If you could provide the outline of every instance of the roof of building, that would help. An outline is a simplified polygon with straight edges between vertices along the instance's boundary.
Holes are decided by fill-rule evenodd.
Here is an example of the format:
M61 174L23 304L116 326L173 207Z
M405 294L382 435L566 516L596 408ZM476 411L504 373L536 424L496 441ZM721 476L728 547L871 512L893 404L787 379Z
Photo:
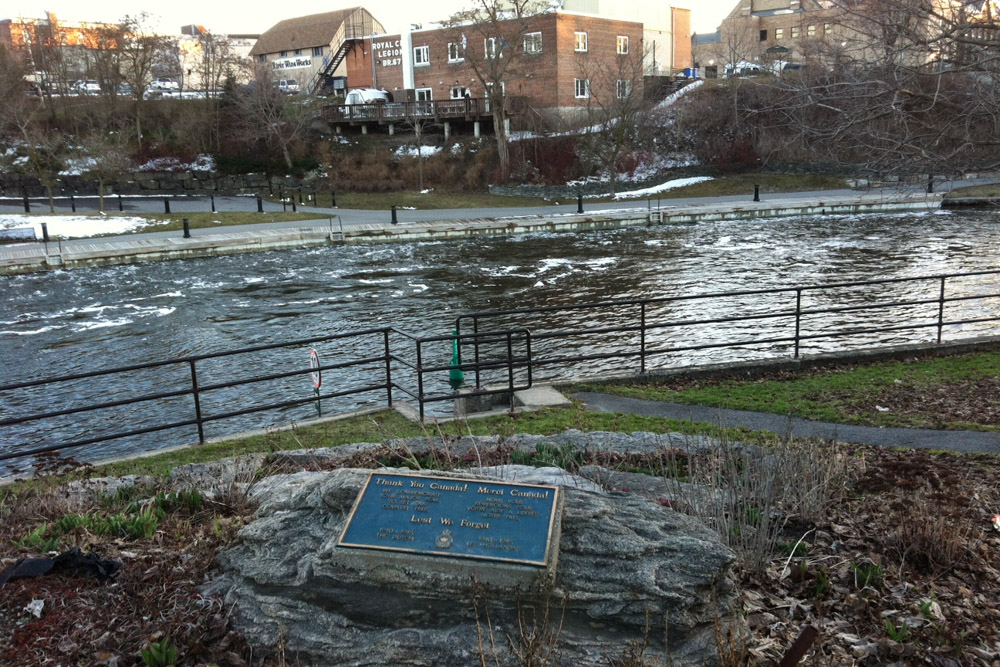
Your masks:
M343 23L358 11L365 12L360 6L345 9L282 20L263 33L250 52L250 56L330 44Z
M696 33L692 35L692 44L696 45L713 43L717 43L721 42L721 31L717 31L712 33L700 34Z

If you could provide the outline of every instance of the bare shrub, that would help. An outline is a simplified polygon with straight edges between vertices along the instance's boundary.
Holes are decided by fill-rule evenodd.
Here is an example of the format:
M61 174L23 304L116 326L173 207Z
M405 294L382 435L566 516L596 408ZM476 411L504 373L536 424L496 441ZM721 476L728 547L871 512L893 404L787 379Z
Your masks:
M717 531L727 545L738 553L745 569L762 572L770 561L779 537L788 520L794 516L811 521L821 519L832 500L842 492L848 480L847 458L833 443L819 444L785 439L772 446L750 446L718 439L708 450L687 458L688 480L697 486L691 487L674 478L672 490L689 509L689 513L704 520ZM716 492L708 493L693 491L705 487L715 488Z
M973 526L970 522L939 512L939 504L925 493L914 496L899 495L888 503L887 512L882 514L887 525L883 545L887 552L921 572L933 572L963 564L971 552ZM970 511L966 516L975 516Z

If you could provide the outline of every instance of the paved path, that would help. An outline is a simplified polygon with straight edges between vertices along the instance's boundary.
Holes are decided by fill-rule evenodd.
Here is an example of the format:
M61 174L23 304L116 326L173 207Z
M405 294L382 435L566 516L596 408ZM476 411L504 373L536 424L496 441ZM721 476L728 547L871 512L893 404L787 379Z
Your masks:
M630 398L591 392L580 392L572 396L582 401L589 411L623 413L709 423L725 427L742 427L798 437L813 437L823 439L834 439L840 442L875 445L948 450L965 453L979 453L1000 454L1000 433L965 431L948 431L887 427L883 428L821 422L773 414Z

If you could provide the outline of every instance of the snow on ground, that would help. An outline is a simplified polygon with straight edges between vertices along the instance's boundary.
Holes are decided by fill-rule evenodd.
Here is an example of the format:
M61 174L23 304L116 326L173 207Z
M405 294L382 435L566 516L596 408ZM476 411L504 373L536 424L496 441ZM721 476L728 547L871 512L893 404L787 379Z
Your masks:
M413 146L405 145L399 147L395 152L396 157L416 157L418 153L417 147ZM441 147L437 146L420 146L420 152L423 157L429 157L441 151Z
M81 175L97 166L97 160L92 157L84 157L82 158L75 158L67 160L65 169L59 172L59 176L77 175Z
M670 106L684 95L698 88L704 84L704 80L699 79L681 88L670 95L656 105L656 108L661 109Z
M7 229L23 227L34 227L36 238L42 239L41 223L46 223L50 237L75 238L88 237L103 234L116 234L125 233L150 224L166 224L140 217L110 216L76 216L54 215L45 216L35 215L0 214L0 229Z
M215 167L214 158L210 155L204 154L200 154L194 162L188 163L183 163L176 157L153 158L137 168L140 171L214 171Z
M712 180L712 177L692 177L688 178L676 179L657 185L642 189L626 192L620 192L615 195L616 200L624 199L639 198L665 191L705 181Z

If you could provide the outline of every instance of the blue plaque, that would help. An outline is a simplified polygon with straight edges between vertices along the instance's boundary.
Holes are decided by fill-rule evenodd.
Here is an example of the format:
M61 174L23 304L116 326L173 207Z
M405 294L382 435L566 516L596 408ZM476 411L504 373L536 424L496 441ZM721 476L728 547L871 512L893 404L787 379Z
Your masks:
M490 560L546 566L554 526L559 488L554 486L525 485L474 479L372 472L360 493L338 542L339 546Z

